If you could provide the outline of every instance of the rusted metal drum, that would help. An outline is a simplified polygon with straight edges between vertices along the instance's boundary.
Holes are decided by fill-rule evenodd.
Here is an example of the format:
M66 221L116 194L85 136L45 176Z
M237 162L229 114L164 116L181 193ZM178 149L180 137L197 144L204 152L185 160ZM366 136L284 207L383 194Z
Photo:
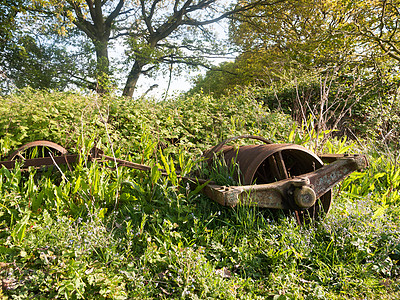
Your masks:
M262 184L271 183L315 171L323 166L323 162L319 157L309 150L299 145L291 144L275 144L249 145L236 147L225 145L226 141L222 143L210 150L207 156L211 159L211 154L217 152L222 153L225 161L229 167L237 163L239 170L239 185L245 185ZM295 211L298 221L301 222L307 219L315 219L320 212L327 213L330 207L332 198L330 190L322 196L313 207L305 210L298 209L293 204L293 211Z
M302 146L291 144L271 144L267 145L248 145L235 148L231 146L225 146L223 150L224 158L229 166L234 162L238 164L241 174L241 184L247 185L256 184L269 183L314 171L324 165L319 157Z

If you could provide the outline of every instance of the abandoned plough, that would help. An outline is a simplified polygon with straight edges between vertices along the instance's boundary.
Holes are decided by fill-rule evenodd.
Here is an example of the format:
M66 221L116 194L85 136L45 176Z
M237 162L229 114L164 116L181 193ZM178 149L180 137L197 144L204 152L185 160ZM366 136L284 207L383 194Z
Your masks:
M247 205L255 205L262 208L279 209L293 212L298 222L301 223L318 218L328 212L332 201L331 189L348 175L367 166L367 161L365 155L326 155L318 156L305 148L294 144L274 144L261 137L246 135L227 139L206 152L205 156L210 161L214 159L216 153L221 153L227 165L237 164L240 171L238 176L243 185L237 186L220 186L208 180L186 177L182 178L199 183L207 183L203 189L203 193L221 205L233 207L239 203ZM22 146L11 154L7 161L0 161L0 167L11 169L15 167L16 160L20 162L24 168L32 167L37 168L55 165L71 165L77 162L80 154L68 154L68 150L57 144L46 141L35 141ZM100 149L93 148L87 158L91 161L111 161L118 165L145 171L151 171L150 166L139 164L105 155ZM228 146L227 143L242 138L257 139L265 144L238 146L240 147ZM38 158L27 158L32 155L32 151L41 152ZM323 160L331 163L325 166Z

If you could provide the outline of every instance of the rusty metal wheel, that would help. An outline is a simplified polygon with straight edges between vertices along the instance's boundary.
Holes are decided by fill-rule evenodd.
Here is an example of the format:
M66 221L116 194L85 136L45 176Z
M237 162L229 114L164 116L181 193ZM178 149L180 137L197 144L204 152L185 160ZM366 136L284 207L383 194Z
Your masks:
M8 160L12 161L15 160L24 160L34 158L45 157L53 156L64 155L68 153L66 149L59 145L55 143L47 141L42 140L36 141L28 143L22 146L9 155Z
M262 138L251 136L243 136L232 138L224 141L210 150L206 155L210 159L213 153L221 151L228 166L233 162L238 164L240 172L240 182L244 185L271 183L315 171L323 166L323 162L319 157L309 150L301 146L293 144L273 144ZM288 196L290 211L295 217L299 224L308 223L315 219L323 217L329 210L332 199L331 189L317 200L315 205L307 209L300 209ZM226 145L226 143L239 138L249 138L263 141L267 144L259 145L251 145L236 147Z

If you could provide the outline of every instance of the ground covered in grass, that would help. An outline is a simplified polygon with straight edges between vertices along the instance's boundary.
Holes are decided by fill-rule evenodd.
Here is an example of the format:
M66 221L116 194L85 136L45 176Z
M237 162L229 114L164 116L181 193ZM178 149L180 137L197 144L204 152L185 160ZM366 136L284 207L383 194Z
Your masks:
M26 90L21 94L0 99L0 154L4 160L10 151L29 141L41 139L52 140L83 156L74 169L20 171L18 167L14 170L0 169L0 278L2 286L0 299L152 299L156 298L195 299L398 299L400 295L400 174L396 150L380 152L372 141L353 144L337 138L321 144L321 134L294 125L289 116L268 110L255 100L254 91L243 91L221 99L200 95L163 102L153 102L148 100L102 99L71 94L50 94ZM201 153L222 139L241 134L254 134L263 136L275 142L294 142L302 144L317 152L363 152L368 154L370 166L366 171L354 173L334 190L334 202L331 210L324 220L299 227L291 216L251 207L224 208L198 193L175 174L176 170L190 175L199 164ZM121 167L110 169L96 163L89 163L84 158L94 144L103 149L107 154L155 167L148 173ZM168 170L169 176L162 176L157 167Z

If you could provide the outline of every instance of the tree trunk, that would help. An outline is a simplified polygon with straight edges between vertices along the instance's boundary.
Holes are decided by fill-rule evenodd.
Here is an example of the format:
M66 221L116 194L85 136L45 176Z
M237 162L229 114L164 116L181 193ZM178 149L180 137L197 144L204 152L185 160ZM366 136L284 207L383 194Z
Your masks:
M105 94L110 91L109 68L108 45L108 41L97 41L93 43L95 43L96 57L97 61L96 68L96 78L97 84L96 89L97 93L101 94Z
M142 70L143 66L143 64L137 61L136 60L128 76L122 95L127 97L132 98L138 80Z

